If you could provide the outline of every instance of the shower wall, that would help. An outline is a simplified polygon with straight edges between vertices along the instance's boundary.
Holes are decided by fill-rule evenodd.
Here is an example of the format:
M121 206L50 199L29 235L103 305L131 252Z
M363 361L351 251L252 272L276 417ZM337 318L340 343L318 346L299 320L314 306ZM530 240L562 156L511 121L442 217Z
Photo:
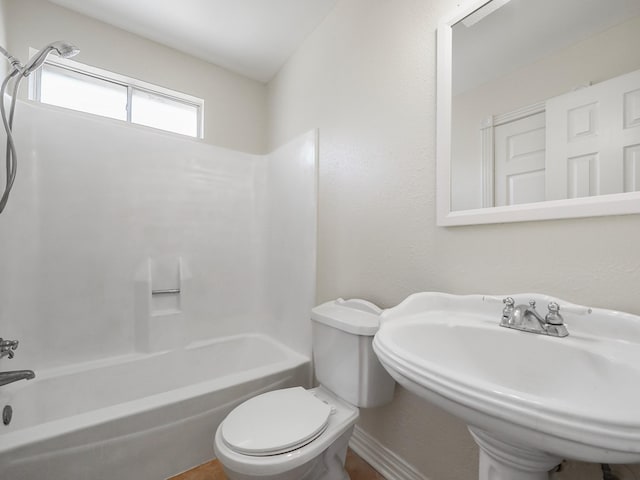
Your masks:
M7 45L7 38L5 24L6 8L5 4L5 0L0 0L0 45ZM0 67L0 75L4 76L8 69L8 62L2 61Z
M298 328L292 329L287 319L307 317L309 312L305 304L297 300L295 296L315 300L315 289L317 222L317 131L312 131L299 137L273 152L269 156L266 175L266 193L268 214L262 217L269 221L265 229L266 235L266 258L267 272L266 292L269 312L273 317L274 334L279 340L291 345L301 345L310 348L311 342L311 331L309 321ZM313 278L309 279L309 272L314 272Z
M10 365L3 358L1 368L35 368L86 361L143 349L175 348L193 340L257 331L273 334L289 332L281 339L298 351L308 353L308 311L314 301L315 272L316 138L314 131L265 156L240 153L177 136L52 107L20 102L16 115L16 139L19 156L18 176L7 208L0 219L0 336L21 340L20 348ZM151 297L151 289L180 289L181 293ZM140 337L150 333L156 340Z

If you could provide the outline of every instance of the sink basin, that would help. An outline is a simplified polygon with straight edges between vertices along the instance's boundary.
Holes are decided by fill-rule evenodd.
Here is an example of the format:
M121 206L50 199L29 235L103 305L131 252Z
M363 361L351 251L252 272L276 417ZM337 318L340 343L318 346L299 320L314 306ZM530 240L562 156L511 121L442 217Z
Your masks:
M481 449L480 479L548 479L547 471L565 458L604 463L640 463L640 316L570 304L560 299L538 294L509 295L519 304L527 304L531 298L544 306L553 301L559 304L570 336L559 338L499 327L502 311L502 298L477 295L460 296L437 293L419 293L411 296L396 307L385 311L373 345L382 364L401 385L425 399L436 404L465 421Z

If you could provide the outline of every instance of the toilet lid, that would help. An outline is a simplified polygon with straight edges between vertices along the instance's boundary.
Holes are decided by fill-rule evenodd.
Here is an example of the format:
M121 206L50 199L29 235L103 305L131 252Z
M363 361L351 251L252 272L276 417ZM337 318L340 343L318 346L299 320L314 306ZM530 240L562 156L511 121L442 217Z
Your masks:
M235 408L222 423L221 430L222 438L227 446L236 451L243 454L257 456L273 455L290 451L309 443L320 435L326 428L331 409L329 405L301 387L295 387L265 393L252 398Z

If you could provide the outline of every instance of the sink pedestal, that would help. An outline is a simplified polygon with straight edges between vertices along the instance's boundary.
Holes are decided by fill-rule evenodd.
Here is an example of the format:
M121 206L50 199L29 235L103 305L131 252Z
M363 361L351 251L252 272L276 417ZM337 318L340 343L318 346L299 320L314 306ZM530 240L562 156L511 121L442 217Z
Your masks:
M469 426L469 430L480 449L479 474L479 480L549 480L548 472L562 461L561 458L539 451L498 439L485 431Z

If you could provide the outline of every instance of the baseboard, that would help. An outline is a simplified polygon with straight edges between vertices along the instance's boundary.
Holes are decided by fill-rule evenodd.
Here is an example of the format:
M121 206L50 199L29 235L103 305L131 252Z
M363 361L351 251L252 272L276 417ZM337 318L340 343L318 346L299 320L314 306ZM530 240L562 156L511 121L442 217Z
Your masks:
M419 473L416 469L386 447L381 444L358 426L356 425L352 436L349 443L352 450L388 480L429 480L425 476Z

